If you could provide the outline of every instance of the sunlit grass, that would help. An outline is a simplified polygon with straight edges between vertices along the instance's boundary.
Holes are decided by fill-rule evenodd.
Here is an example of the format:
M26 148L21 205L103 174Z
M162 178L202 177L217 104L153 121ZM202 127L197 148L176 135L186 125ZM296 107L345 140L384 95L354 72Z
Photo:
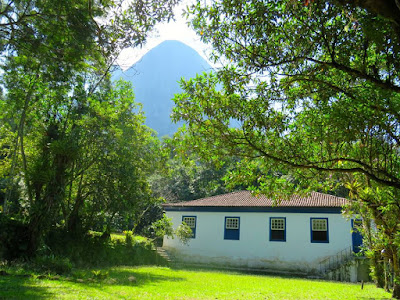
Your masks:
M118 267L114 268L92 271L79 271L72 277L67 277L40 279L32 277L12 276L0 276L0 299L253 299L372 299L390 299L390 294L376 288L371 284L366 284L362 290L360 284L343 283L259 275L250 275L233 272L187 269L173 269L162 267Z

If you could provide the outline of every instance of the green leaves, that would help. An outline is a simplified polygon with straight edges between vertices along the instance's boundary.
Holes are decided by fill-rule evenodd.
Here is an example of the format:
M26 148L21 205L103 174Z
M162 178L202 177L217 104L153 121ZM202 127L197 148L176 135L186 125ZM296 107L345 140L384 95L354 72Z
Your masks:
M176 107L174 114L175 121L183 120L188 124L183 146L197 152L203 158L223 159L228 156L241 158L236 169L225 178L231 186L243 184L254 190L275 198L283 198L292 193L305 193L311 190L333 190L357 178L363 178L361 185L348 185L353 197L357 194L374 213L372 217L378 222L388 222L381 233L385 242L397 240L388 228L394 228L393 220L399 217L396 199L400 190L400 97L400 43L397 25L355 5L341 5L337 2L315 1L309 7L294 1L228 1L220 0L207 4L201 1L191 7L192 25L203 41L209 42L214 49L212 59L225 65L211 74L206 74L181 83L184 93L175 97Z
M304 174L319 172L363 173L380 183L400 187L399 177L396 168L400 167L397 153L399 120L396 111L399 100L397 94L399 74L399 68L381 62L393 59L400 51L395 32L386 28L387 24L380 20L377 25L366 11L348 8L344 14L342 8L333 4L315 3L310 14L309 9L291 3L257 2L235 3L218 1L205 7L200 2L193 8L193 26L200 34L212 36L212 44L217 54L227 65L213 74L209 74L181 83L185 93L175 97L176 107L173 118L188 122L191 144L204 157L223 157L228 153L261 161L271 167L301 169ZM368 33L373 26L382 26L385 38L375 38ZM392 81L385 81L389 73Z

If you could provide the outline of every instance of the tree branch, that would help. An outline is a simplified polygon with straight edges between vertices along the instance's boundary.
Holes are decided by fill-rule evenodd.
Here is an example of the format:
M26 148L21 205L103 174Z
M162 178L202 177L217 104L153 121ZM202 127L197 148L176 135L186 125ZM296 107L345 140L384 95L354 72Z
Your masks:
M303 169L308 169L327 172L348 173L360 173L364 174L368 177L377 182L387 186L391 186L396 188L400 188L400 182L395 177L391 176L396 181L387 180L380 178L376 175L361 167L347 168L336 168L322 167L314 164L318 164L318 162L313 162L313 165L305 165L301 164L285 159L276 156L266 152L261 148L254 144L248 136L244 130L243 135L247 142L250 147L259 152L265 157L289 166L294 168ZM347 157L342 160L347 160L357 164L357 160L348 159ZM363 166L362 162L360 165ZM339 161L339 159L336 160Z

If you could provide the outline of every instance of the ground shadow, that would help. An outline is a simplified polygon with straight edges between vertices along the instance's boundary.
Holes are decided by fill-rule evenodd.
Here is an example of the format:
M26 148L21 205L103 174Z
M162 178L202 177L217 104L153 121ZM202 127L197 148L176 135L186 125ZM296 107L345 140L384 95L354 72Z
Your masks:
M300 280L305 279L310 280L315 279L311 278L307 274L292 272L287 272L265 269L255 269L235 267L228 267L216 266L204 264L185 264L179 263L177 264L171 264L170 268L174 270L182 270L198 272L210 272L208 271L222 272L226 274L249 275L259 275L277 278L288 279L298 279ZM315 278L317 280L321 280L319 278Z
M116 281L113 285L130 285L130 286L134 285L139 287L141 286L152 285L156 284L160 282L166 282L164 281L175 282L184 281L187 279L182 277L174 276L169 276L135 271L135 268L130 268L129 270L123 269L114 268L109 270L108 277L110 279L115 279ZM107 284L107 280L102 281Z
M29 276L13 275L7 275L5 276L0 276L0 299L30 299L34 300L39 299L52 299L56 296L45 288L35 285L34 279Z
M120 268L102 269L103 278L96 277L90 270L82 271L80 276L74 278L66 276L57 276L57 280L61 286L56 288L59 292L60 287L63 288L63 282L71 282L84 288L85 286L96 289L101 289L107 286L131 286L140 287L152 285L156 285L161 282L177 282L186 280L187 279L177 276L170 276L137 271L134 267ZM34 300L43 299L54 299L57 295L51 292L51 288L42 287L38 286L37 281L38 280L28 275L7 275L3 276L0 276L0 300L11 299L30 299ZM71 287L66 287L64 288L68 289Z

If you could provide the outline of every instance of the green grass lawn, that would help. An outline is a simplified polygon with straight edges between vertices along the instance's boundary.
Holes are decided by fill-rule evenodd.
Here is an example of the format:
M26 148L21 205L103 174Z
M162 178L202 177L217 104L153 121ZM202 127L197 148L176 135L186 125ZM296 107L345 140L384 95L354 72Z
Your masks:
M350 299L390 299L390 294L376 288L371 284L365 284L363 291L360 284L343 283L272 276L243 274L234 272L215 271L200 269L174 269L163 267L115 267L117 268L104 269L99 272L82 271L75 273L74 277L67 277L40 279L36 277L27 277L14 275L0 276L0 299L231 299Z

